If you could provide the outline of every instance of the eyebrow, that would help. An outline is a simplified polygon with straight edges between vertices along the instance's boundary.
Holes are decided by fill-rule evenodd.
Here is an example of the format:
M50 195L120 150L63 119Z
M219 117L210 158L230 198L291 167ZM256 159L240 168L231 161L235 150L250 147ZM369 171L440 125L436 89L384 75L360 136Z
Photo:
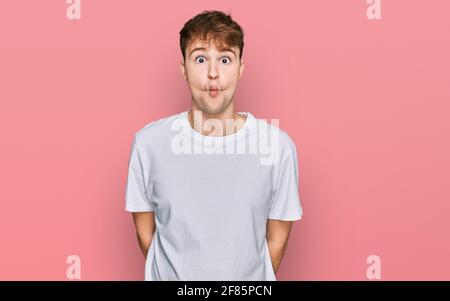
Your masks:
M207 49L203 47L197 47L195 48L190 51L190 55L188 56L190 56L196 51L206 51ZM232 52L236 58L236 54L235 51L230 48L223 48L225 49L221 49L220 52Z

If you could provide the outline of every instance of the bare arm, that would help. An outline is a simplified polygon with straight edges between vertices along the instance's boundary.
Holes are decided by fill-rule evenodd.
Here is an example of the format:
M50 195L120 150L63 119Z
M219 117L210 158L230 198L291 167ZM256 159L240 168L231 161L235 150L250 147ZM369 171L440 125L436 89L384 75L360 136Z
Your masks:
M288 240L292 225L293 221L287 221L271 219L267 219L267 224L266 235L270 254L274 271L276 273L287 248Z
M154 212L132 212L133 220L136 228L137 236L140 248L145 258L146 258L148 250L150 246L156 226L155 221Z

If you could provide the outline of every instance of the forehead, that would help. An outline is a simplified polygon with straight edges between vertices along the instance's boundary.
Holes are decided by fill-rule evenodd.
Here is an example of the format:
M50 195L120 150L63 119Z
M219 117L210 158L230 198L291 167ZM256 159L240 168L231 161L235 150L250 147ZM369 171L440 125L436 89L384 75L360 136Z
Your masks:
M193 52L198 51L204 51L215 50L220 52L224 52L228 51L233 53L233 54L237 56L239 49L237 46L229 46L226 44L222 42L218 42L212 39L208 41L202 40L201 41L199 38L195 39L188 45L187 50L188 55L191 55Z

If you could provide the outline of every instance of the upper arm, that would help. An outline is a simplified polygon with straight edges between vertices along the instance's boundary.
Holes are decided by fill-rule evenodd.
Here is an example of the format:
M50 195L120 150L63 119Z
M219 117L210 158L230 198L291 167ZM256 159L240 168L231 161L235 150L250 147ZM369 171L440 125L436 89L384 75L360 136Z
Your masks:
M300 201L300 196L298 190L298 163L296 147L294 141L285 133L281 136L283 137L282 150L281 154L278 155L278 159L274 167L274 173L272 193L268 214L268 219L290 221L300 220L303 214L302 207Z
M277 244L283 245L286 244L289 237L293 222L294 221L289 221L272 219L268 219L267 221L267 225L266 234L267 240Z
M133 219L138 235L142 237L147 237L152 236L156 228L155 217L155 215L153 211L149 211L147 212L134 212L132 213L133 217Z
M131 151L129 156L128 169L128 174L126 183L125 200L125 210L132 212L143 212L154 211L156 208L153 198L153 182L149 176L149 171L151 168L151 157L147 151L140 146L136 135L135 134L131 147Z

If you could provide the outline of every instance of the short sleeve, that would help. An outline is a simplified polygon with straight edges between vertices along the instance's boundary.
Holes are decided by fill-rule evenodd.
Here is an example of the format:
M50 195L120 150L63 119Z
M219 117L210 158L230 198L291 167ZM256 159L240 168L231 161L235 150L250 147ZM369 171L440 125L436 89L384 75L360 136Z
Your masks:
M286 135L288 139L288 146L282 154L281 160L279 161L278 176L275 186L276 186L272 197L268 218L271 219L291 221L300 220L303 214L298 191L298 166L296 146L290 137Z
M153 193L148 189L152 187L147 187L144 175L144 169L149 167L144 164L141 147L135 134L131 147L128 164L128 174L126 184L126 199L125 210L131 212L137 212L154 211L154 205L149 198ZM144 161L148 163L148 160Z

